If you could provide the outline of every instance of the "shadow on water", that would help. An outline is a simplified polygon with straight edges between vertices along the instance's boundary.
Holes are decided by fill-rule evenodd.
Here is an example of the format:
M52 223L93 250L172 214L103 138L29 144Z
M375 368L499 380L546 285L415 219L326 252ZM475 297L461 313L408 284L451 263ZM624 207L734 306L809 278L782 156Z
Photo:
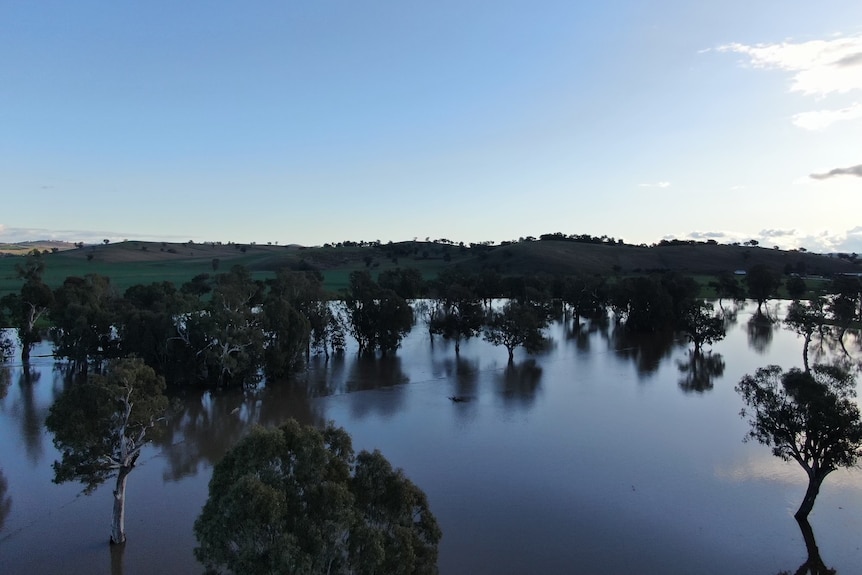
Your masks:
M826 566L820 555L812 527L806 519L797 519L806 547L807 557L804 563L796 570L792 572L788 571L782 571L777 575L810 575L837 575L837 571Z
M3 472L2 468L0 468L0 534L3 531L6 519L11 512L12 502L11 496L7 495L8 489L8 481Z
M534 359L528 359L519 364L509 364L500 372L499 379L500 394L505 404L528 408L532 406L541 388L542 369Z
M457 397L462 397L471 398L476 395L479 372L479 363L478 359L468 359L463 356L456 356L454 357L446 357L432 361L432 373L438 378L444 378L452 383L451 395Z
M20 390L20 411L22 435L28 457L35 465L43 458L42 429L44 420L47 415L47 409L39 410L34 397L34 387L41 377L41 371L26 363L21 366L18 383Z
M0 366L0 400L4 399L8 392L9 387L11 383L11 371L9 367L5 366Z
M674 345L681 345L676 342L672 331L661 331L653 333L634 333L622 326L617 326L611 334L610 344L618 357L630 360L634 362L639 379L647 378L656 372L665 358L669 357Z
M768 315L758 312L751 317L747 324L748 346L759 354L763 354L767 352L771 344L773 337L773 333L778 324L771 318Z
M687 354L687 361L678 360L677 365L682 376L678 383L680 388L687 393L702 393L713 388L715 379L724 375L725 363L721 354L709 352L710 353L696 352L690 350Z
M410 380L403 368L401 356L387 356L385 357L358 357L349 366L343 391L349 393L372 390L385 389L387 393L379 394L358 394L350 403L351 413L356 419L360 420L371 414L378 414L387 419L399 412L403 407L405 395L405 386Z

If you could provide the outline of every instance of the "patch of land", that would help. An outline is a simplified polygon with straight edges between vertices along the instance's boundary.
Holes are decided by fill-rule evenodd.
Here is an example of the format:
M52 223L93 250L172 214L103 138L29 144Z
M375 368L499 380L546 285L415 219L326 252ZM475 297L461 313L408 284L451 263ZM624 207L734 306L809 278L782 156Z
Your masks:
M623 244L589 243L554 240L535 240L496 246L476 245L471 247L446 243L414 241L397 243L314 247L248 244L187 243L132 241L79 247L61 242L26 242L16 251L8 251L22 256L34 249L44 252L45 282L55 288L67 277L94 273L109 276L119 292L134 284L169 281L179 285L199 274L224 272L236 264L248 267L256 278L272 277L280 268L318 270L323 274L325 286L334 292L347 286L349 274L354 270L367 269L374 273L397 267L416 267L429 279L448 266L459 266L473 272L492 269L504 275L538 274L561 275L574 274L631 275L670 271L696 276L744 270L758 264L765 264L779 271L813 275L862 272L862 266L849 260L810 253L739 245L702 244L643 247ZM0 258L0 296L19 289L20 283L15 272L15 264L21 260L12 255Z

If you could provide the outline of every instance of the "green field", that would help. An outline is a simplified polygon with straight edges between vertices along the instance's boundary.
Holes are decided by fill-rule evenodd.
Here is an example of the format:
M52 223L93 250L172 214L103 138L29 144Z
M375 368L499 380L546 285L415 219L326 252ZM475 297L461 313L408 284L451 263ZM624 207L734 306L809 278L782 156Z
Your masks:
M45 269L44 279L51 287L58 287L66 277L94 273L108 276L119 293L133 285L164 281L180 285L199 274L224 272L234 265L244 265L257 278L273 277L278 269L317 269L324 275L324 287L333 295L346 288L351 271L367 269L375 275L384 270L399 267L415 267L429 280L447 267L459 265L474 273L489 267L503 275L527 275L539 273L557 275L582 273L615 276L637 275L668 270L695 277L705 289L704 295L709 296L708 285L715 273L745 269L756 264L765 264L777 270L804 269L807 275L859 272L862 267L846 260L813 254L754 247L706 244L653 247L556 241L527 241L498 246L460 247L449 243L419 242L341 247L312 247L244 244L204 244L127 241L114 244L89 246L43 254ZM0 296L20 290L14 264L22 262L21 256L0 257ZM814 279L812 288L821 288Z

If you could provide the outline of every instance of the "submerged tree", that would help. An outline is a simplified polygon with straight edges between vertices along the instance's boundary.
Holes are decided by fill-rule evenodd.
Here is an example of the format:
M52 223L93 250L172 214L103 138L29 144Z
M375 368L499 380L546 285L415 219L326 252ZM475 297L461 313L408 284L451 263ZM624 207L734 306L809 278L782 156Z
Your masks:
M330 425L320 431L290 420L278 429L257 429L237 444L215 468L209 487L209 497L193 529L200 545L194 553L209 571L250 574L279 573L324 574L436 574L437 547L441 534L423 492L377 452L354 455L350 438L344 430Z
M38 251L34 250L31 254L26 257L25 263L16 265L17 276L24 281L19 293L8 294L0 302L0 308L8 309L10 324L16 328L21 350L21 360L26 363L29 359L32 347L42 339L37 324L41 317L46 314L53 304L54 298L52 290L42 280L44 269L44 264Z
M682 315L680 326L690 342L694 344L694 353L699 355L704 345L710 345L724 338L726 334L723 319L713 313L713 305L707 302L697 301L690 304Z
M807 372L809 368L808 354L810 344L815 331L820 331L822 335L826 318L823 299L815 298L804 304L798 300L791 303L785 318L784 323L804 338L803 349L803 362L804 368Z
M514 301L508 301L501 310L492 312L491 316L483 332L484 339L494 345L503 345L507 349L509 363L513 361L515 347L524 347L529 354L539 350L545 342L543 331L547 324L546 315L543 310L529 304L521 304Z
M52 331L55 348L54 352L55 356L68 359L75 370L85 374L91 362L99 369L104 361L118 357L120 350L120 342L115 329L117 298L109 277L96 274L86 274L83 278L72 276L66 278L61 287L54 291L54 302L49 315L54 324Z
M773 269L763 264L758 264L751 267L748 271L745 279L748 289L749 297L758 301L757 315L762 314L762 306L770 299L774 297L781 284L781 276Z
M165 381L138 358L109 361L106 376L91 375L86 382L72 384L54 403L46 420L46 426L54 435L54 444L61 454L61 460L54 463L55 482L79 481L85 485L84 492L88 494L112 476L116 476L110 542L116 544L125 542L125 493L127 478L137 462L143 446L151 440L155 425L167 414L168 400L164 395Z
M412 328L414 319L413 312L406 300L390 289L381 288L371 277L367 271L355 271L350 274L350 285L343 302L347 328L357 342L360 354L368 354L380 350L383 355L398 349L402 340Z
M809 479L807 491L795 517L804 520L812 509L821 486L827 475L838 468L853 466L862 454L862 423L859 408L855 402L855 380L851 374L835 366L813 365L810 372L793 369L783 374L781 367L774 365L758 369L754 376L745 375L736 387L747 407L740 412L743 417L748 417L751 429L746 437L772 447L773 454L786 461L794 460L805 469Z

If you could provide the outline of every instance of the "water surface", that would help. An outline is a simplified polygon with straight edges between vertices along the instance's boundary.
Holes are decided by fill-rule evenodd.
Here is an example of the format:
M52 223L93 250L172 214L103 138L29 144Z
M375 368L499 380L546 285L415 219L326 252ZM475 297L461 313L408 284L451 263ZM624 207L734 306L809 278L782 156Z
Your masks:
M513 366L507 365L507 352L477 339L464 343L458 359L452 346L417 327L394 357L366 361L351 354L329 362L315 361L295 382L270 385L254 392L188 393L183 398L184 409L157 444L148 448L128 480L127 543L122 556L112 556L107 545L111 506L110 485L83 497L77 484L54 485L51 464L58 456L43 425L48 408L65 384L49 357L35 358L29 373L14 362L0 374L0 460L0 571L4 573L201 573L194 559L192 525L205 500L213 464L254 424L276 425L290 416L308 424L333 420L352 434L356 449L378 449L426 492L444 535L440 548L441 573L766 574L796 570L806 559L805 544L792 516L804 493L807 478L797 464L781 462L761 445L741 442L748 425L738 416L742 403L732 387L743 375L772 362L787 368L801 365L801 338L779 327L751 326L751 306L740 311L725 340L712 347L712 361L696 363L684 343L671 337L629 338L612 325L553 325L551 348L531 358L517 351ZM824 562L842 575L862 573L862 472L841 470L829 475L810 518ZM847 335L847 348L862 356L857 339ZM447 399L454 395L470 398L457 404ZM34 353L50 354L50 348L42 345Z

